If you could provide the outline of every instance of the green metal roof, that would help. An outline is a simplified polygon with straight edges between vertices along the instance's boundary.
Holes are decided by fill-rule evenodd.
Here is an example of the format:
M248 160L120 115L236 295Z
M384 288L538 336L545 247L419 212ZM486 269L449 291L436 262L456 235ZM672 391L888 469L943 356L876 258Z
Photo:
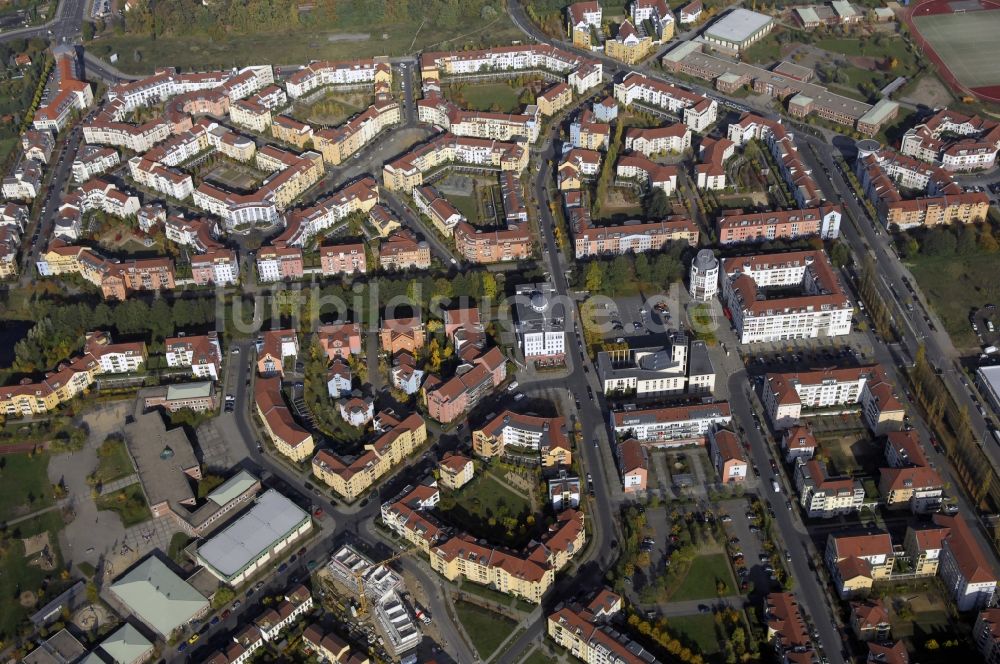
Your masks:
M236 499L250 488L258 480L246 470L241 470L238 474L226 481L210 493L207 498L221 507Z
M167 400L199 398L209 397L212 392L212 381L200 381L187 383L169 385L167 389Z
M173 630L191 619L208 607L208 600L178 576L156 557L151 556L114 582L111 587L112 592L140 619L163 636L169 636Z
M101 643L100 647L118 664L132 664L147 654L152 647L152 643L147 639L134 627L127 623Z

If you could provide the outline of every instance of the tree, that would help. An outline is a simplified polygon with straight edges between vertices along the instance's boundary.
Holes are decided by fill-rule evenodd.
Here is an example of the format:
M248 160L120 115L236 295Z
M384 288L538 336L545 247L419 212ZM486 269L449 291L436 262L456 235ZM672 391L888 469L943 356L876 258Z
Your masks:
M484 298L492 300L497 297L497 284L495 276L491 273L487 271L483 271L481 280L482 284L482 293Z
M205 498L216 488L224 482L223 478L216 475L209 474L204 476L198 483L197 494L199 500Z
M235 598L235 594L233 590L226 586L221 586L216 592L211 601L211 604L214 609L220 609L229 605Z
M669 200L664 190L657 188L652 188L645 198L643 202L645 216L648 218L661 219L669 216L672 210Z
M592 293L599 293L602 288L603 278L602 269L599 261L593 261L588 266L585 275L585 289Z
M961 231L958 237L956 249L956 253L963 256L966 256L976 252L978 244L978 235L975 228L971 225L966 225Z

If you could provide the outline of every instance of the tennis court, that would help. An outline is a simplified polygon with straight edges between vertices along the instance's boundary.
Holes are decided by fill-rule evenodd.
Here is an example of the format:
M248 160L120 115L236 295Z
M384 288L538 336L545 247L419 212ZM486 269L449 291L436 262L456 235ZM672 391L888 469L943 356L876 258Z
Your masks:
M914 15L912 19L921 35L930 45L959 82L969 88L987 87L1000 84L1000 11L996 9L946 14Z

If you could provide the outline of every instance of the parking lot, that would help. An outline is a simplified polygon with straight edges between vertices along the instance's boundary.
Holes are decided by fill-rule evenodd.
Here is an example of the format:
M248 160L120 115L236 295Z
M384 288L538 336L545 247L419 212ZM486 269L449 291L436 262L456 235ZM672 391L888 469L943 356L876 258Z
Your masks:
M748 373L760 375L766 373L800 371L813 368L862 366L874 362L873 352L869 343L850 344L843 342L836 343L831 339L826 339L816 344L817 340L796 340L754 345L742 348L743 357ZM851 341L866 341L862 336Z
M645 300L640 296L631 296L613 300L605 298L595 304L594 313L598 328L606 339L629 341L633 345L640 340L651 345L665 342L665 335L676 327L676 322L668 307L658 302L652 303Z

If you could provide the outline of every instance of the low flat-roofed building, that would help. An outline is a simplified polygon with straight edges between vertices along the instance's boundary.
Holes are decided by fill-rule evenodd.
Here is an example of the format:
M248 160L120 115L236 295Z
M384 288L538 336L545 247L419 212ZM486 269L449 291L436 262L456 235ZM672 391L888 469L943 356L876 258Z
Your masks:
M198 381L196 382L172 384L148 389L142 391L144 409L162 407L171 413L184 409L189 409L195 412L205 412L213 410L218 406L213 381Z
M198 547L195 554L196 560L221 580L231 586L237 586L265 565L278 553L312 529L311 516L285 496L272 489L261 495L254 506Z
M127 613L133 615L166 639L179 627L206 614L210 608L209 601L158 558L151 555L127 571L113 582L108 589L113 598L127 609Z
M78 661L87 651L79 641L64 628L48 638L37 648L22 659L23 664L71 664Z
M741 8L737 8L715 21L703 34L704 40L715 47L738 52L766 36L773 29L775 22L773 17Z

